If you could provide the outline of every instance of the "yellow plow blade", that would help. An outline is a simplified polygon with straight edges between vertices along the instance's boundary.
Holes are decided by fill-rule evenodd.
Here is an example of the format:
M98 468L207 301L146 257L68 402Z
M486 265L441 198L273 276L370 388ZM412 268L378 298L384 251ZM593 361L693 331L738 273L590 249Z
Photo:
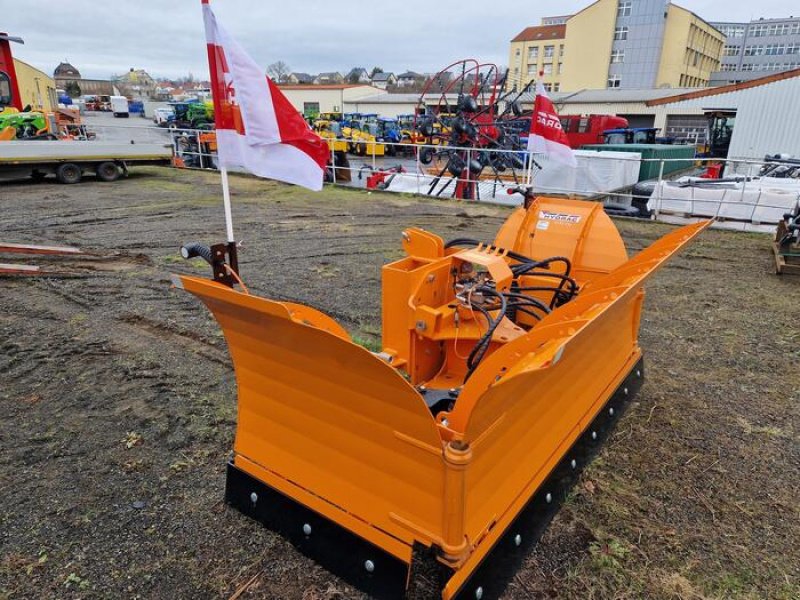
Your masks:
M562 483L575 475L641 382L643 375L638 333L646 279L710 224L705 222L679 228L609 273L596 273L574 299L552 311L531 329L495 349L468 378L450 411L434 416L421 388L415 388L389 360L352 343L344 329L329 317L310 307L249 296L208 280L182 276L175 283L200 298L217 319L225 335L236 373L239 409L233 460L229 468L226 496L229 503L287 536L294 544L375 597L395 598L418 585L415 568L423 560L426 581L434 580L443 598L493 596L503 583L488 570L497 555L510 565L533 543L566 491ZM413 260L414 285L426 285L425 274L442 272L441 261L451 260L434 238L419 238L425 254ZM414 290L397 283L404 295ZM436 345L418 346L428 352Z

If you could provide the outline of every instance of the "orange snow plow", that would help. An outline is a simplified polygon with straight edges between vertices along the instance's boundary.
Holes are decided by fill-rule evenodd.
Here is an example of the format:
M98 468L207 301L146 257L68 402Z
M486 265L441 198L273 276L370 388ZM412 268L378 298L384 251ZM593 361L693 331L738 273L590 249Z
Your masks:
M709 225L706 221L675 230L629 260L619 232L598 203L539 197L521 189L526 199L501 228L495 241L459 239L446 242L432 233L412 228L402 232L406 257L383 267L382 351L374 353L352 342L347 332L330 317L308 306L271 300L236 290L235 255L228 246L184 246L184 257L203 256L214 268L215 280L175 275L175 284L202 299L224 332L236 372L239 410L233 458L228 466L226 501L285 536L302 551L364 591L380 598L496 598L527 551L534 545L574 481L643 381L644 371L638 333L646 278Z

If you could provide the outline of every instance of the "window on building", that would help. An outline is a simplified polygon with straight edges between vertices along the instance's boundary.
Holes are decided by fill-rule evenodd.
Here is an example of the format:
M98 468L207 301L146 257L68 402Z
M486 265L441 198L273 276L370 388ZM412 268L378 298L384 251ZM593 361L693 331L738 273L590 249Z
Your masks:
M724 56L738 56L740 52L740 46L726 45L724 48Z
M722 64L720 70L723 71L735 71L737 66L738 65L732 64Z
M722 25L718 27L720 32L727 37L744 37L745 28L744 26Z
M519 67L515 67L514 70L514 75L517 76L519 75Z
M765 54L773 56L776 55L783 55L785 51L785 44L773 44L765 46Z
M552 58L554 55L554 46L550 45L548 45L544 47L544 58Z
M616 41L622 41L627 40L629 30L628 26L620 26L615 28L614 39Z
M789 34L791 35L795 35L800 34L800 22L795 22L791 24Z
M761 45L749 45L745 47L744 56L761 56L764 52L764 47Z
M613 64L624 63L624 50L612 50L610 62Z
M794 43L796 44L787 44L786 49L786 55L800 54L800 44Z
M538 45L533 47L528 48L528 60L529 62L533 61L538 60L539 53L539 49Z
M521 55L521 50L518 48L517 47L515 54L515 55L518 59Z
M552 91L557 92L561 91L560 90L560 83L554 83L552 87Z
M614 76L610 76L607 81L607 87L610 88L619 88L621 84L621 80L619 76L615 75Z
M535 64L529 64L527 68L527 75L530 76L535 76L537 73L537 65Z
M743 71L753 71L754 69L754 64L752 63L743 63L741 67L742 72Z
M316 117L320 112L320 106L319 102L304 102L303 107L303 112L304 116L311 117Z
M559 61L557 71L558 74L562 74L563 72L563 63Z
M549 83L545 83L543 86L546 92L551 92L552 90L552 85Z
M564 55L565 47L562 43L559 47L559 57L563 57Z
M627 17L631 15L632 4L632 0L620 0L618 5L617 16L618 18L623 17Z
M749 35L752 37L763 37L767 35L768 27L767 25L751 25L749 28Z
M552 74L553 72L553 67L552 63L547 63L543 65L543 73L547 75Z
M789 35L792 31L792 23L779 23L777 24L768 24L766 31L766 35L773 36Z

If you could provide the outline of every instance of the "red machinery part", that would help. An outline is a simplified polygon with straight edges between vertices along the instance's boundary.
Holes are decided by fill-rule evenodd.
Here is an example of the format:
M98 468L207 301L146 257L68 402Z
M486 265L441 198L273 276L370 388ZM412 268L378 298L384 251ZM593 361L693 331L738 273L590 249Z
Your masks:
M10 96L10 102L6 103L20 111L23 109L22 100L18 84L17 76L11 51L10 42L24 43L21 38L12 37L0 31L0 100L6 96ZM4 106L0 102L0 110Z

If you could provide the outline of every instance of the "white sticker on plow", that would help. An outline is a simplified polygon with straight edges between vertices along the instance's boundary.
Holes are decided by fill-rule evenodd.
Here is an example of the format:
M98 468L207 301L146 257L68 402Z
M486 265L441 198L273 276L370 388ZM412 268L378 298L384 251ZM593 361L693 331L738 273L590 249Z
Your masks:
M546 230L548 229L550 224L548 221L543 221L541 220L537 222L536 229L539 230Z
M544 219L550 221L554 221L571 224L575 224L579 223L581 219L581 215L575 215L563 213L555 213L543 210L540 213L539 218Z

